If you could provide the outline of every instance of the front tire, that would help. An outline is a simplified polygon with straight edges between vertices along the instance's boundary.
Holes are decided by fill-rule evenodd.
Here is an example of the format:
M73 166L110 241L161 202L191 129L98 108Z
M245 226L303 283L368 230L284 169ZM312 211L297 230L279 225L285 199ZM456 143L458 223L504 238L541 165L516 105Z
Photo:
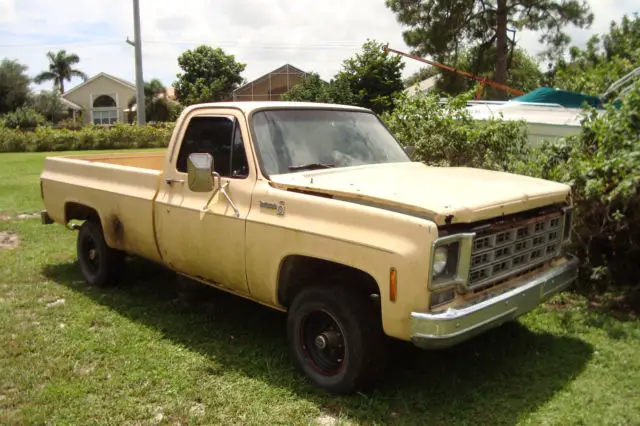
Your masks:
M103 231L100 225L91 220L87 220L81 226L78 232L77 243L77 255L80 268L82 275L89 284L100 287L111 286L117 284L120 280L124 264L125 257L123 252L112 248L107 245L104 236Z
M287 331L291 355L297 368L317 386L333 393L348 394L369 388L380 375L384 365L386 351L379 310L368 296L352 289L338 286L312 287L304 289L296 296L288 312Z

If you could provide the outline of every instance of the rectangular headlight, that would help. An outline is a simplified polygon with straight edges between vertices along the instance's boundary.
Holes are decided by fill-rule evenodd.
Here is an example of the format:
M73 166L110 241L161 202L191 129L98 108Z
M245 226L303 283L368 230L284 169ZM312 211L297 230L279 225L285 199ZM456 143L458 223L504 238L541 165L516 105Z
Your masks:
M434 289L443 288L449 286L453 286L464 282L468 279L470 264L472 241L476 233L460 233L440 238L435 241L432 246L430 261L429 288ZM440 266L445 252L446 254L446 263L443 268Z

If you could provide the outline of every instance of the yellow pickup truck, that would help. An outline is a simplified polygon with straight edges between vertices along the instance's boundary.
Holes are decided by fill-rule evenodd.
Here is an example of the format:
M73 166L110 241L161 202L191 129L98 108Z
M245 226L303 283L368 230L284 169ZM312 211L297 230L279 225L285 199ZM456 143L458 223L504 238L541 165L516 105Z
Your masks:
M47 157L41 177L43 224L58 223L77 231L77 257L82 274L90 284L101 286L121 281L125 254L151 259L182 275L288 313L287 332L293 363L316 385L335 393L350 393L370 386L384 369L386 336L404 340L426 349L446 348L526 313L553 294L568 287L577 277L577 260L562 251L571 235L572 204L568 185L512 174L469 168L434 168L412 160L376 115L369 110L357 107L311 103L267 102L202 103L185 109L178 120L166 152L79 155Z

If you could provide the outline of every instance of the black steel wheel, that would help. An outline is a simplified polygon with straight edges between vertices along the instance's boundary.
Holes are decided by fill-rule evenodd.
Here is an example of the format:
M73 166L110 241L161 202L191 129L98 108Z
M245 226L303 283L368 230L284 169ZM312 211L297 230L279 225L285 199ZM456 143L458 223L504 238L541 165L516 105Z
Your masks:
M385 357L384 336L382 330L379 311L368 296L347 287L338 286L322 287L316 286L304 289L295 297L288 313L288 336L291 356L297 368L317 386L333 393L349 394L359 390L365 390L375 383L383 368Z
M78 232L77 243L77 255L80 269L84 278L89 284L97 286L105 286L118 284L123 270L125 256L123 252L107 246L101 226L92 220L87 220L81 226Z
M345 345L344 332L341 328L337 320L328 312L324 310L317 310L309 313L302 319L302 323L300 327L300 343L312 367L321 374L329 376L338 374L342 368L346 350Z

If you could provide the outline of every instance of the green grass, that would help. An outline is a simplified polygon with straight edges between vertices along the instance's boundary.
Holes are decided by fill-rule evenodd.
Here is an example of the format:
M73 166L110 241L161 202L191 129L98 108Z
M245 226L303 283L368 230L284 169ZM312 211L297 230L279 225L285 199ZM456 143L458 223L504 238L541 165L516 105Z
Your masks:
M343 397L330 396L312 387L293 370L286 352L285 315L207 287L180 282L168 271L139 259L130 260L125 284L111 289L91 288L82 281L75 262L75 234L58 225L42 226L37 219L0 220L0 231L16 232L21 240L19 248L0 252L0 424L312 424L320 419L336 419L342 424L640 424L640 321L621 321L605 312L590 310L584 298L571 294L557 299L522 318L455 348L440 352L425 352L401 342L392 342L392 355L386 376L372 393ZM31 212L40 209L38 176L44 154L1 154L0 159L0 203L4 212Z

